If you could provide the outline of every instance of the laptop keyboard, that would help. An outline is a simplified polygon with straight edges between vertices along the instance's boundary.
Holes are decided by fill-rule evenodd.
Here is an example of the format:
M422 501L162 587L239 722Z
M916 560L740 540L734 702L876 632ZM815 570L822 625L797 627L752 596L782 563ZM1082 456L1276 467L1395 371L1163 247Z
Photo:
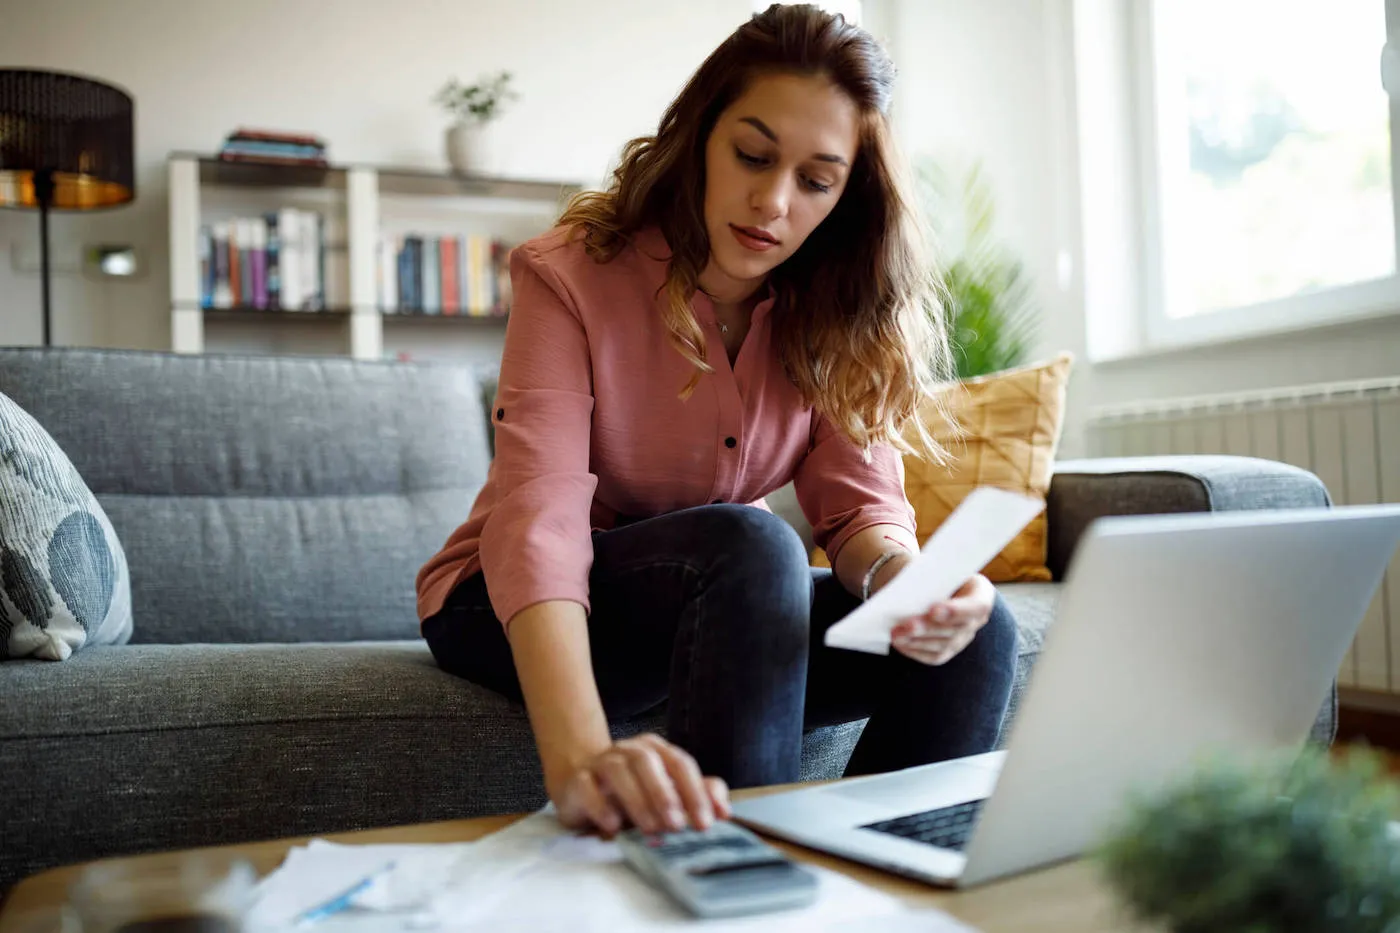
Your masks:
M921 812L864 825L860 827L909 839L937 847L960 851L964 848L986 800L975 800L955 805Z

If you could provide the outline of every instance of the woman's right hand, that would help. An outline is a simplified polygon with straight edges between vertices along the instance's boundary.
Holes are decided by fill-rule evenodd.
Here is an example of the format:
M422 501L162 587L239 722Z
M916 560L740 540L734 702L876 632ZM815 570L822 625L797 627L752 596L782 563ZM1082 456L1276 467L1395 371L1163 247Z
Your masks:
M718 777L703 777L692 755L657 735L649 733L618 741L577 767L547 781L547 788L562 824L575 829L594 829L609 838L631 824L648 833L682 830L688 826L701 830L708 828L715 819L728 819L731 815L727 785Z

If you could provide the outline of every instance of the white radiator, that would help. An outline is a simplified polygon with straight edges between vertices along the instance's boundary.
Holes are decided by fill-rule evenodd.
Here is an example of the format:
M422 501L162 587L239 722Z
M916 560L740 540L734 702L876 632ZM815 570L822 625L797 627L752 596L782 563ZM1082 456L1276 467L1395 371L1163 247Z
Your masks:
M1400 378L1313 385L1227 395L1203 396L1098 408L1091 413L1088 426L1089 451L1094 457L1169 454L1234 454L1278 460L1313 471L1325 483L1335 504L1400 502L1400 382ZM1400 560L1397 556L1365 617L1338 680L1344 687L1400 694Z

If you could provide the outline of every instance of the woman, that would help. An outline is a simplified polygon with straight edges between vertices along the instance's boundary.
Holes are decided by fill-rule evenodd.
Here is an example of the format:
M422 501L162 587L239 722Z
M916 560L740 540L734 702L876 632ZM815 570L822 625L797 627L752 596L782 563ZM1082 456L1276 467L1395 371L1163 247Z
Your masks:
M822 633L899 572L917 549L912 510L904 494L901 453L942 456L915 415L949 365L934 288L886 120L894 68L868 34L811 6L773 6L740 28L705 61L664 115L656 134L628 144L610 190L576 197L554 230L511 254L513 300L495 409L496 457L473 511L417 577L421 628L440 667L527 705L549 794L563 823L611 835L630 823L652 833L728 817L727 788L798 780L803 726L871 717L846 773L880 772L991 749L1010 693L1016 639L1013 619L986 578L977 575L949 600L896 628L890 657L826 648ZM790 481L835 571L812 570L796 532L765 509L762 497ZM668 700L667 735L611 741L607 719L634 715Z

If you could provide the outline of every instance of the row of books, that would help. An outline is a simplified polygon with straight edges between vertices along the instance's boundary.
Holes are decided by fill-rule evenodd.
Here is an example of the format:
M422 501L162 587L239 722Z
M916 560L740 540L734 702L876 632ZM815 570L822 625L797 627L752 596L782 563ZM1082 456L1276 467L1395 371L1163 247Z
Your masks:
M502 316L508 313L510 302L510 283L507 262L510 247L504 241L481 234L468 234L448 236L409 233L397 236L381 236L378 249L378 292L380 309L387 313L406 313L483 316Z
M292 208L283 208L254 217L233 218L204 225L200 227L198 244L201 275L201 306L207 308L248 308L297 311L320 311L325 309L325 219L321 213Z

